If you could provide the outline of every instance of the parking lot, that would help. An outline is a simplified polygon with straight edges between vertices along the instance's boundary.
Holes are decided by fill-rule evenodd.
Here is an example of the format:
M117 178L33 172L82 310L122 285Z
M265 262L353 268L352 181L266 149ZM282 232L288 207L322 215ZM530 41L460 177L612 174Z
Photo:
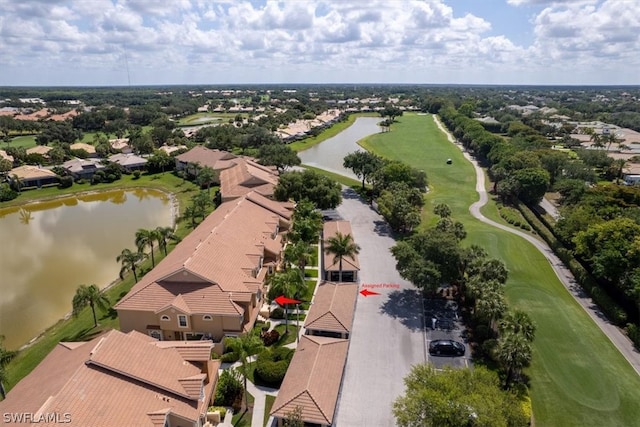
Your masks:
M428 346L431 341L436 340L452 340L457 341L465 345L466 350L464 356L439 356L427 354L428 362L432 364L437 368L441 368L448 366L459 368L471 366L470 353L464 334L463 325L459 316L459 310L457 304L453 300L425 298L424 301L425 323L425 333Z

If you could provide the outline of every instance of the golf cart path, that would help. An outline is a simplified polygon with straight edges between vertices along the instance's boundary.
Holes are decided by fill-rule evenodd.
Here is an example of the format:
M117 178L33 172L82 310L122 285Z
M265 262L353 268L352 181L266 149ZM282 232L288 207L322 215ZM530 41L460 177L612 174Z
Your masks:
M449 141L457 145L463 152L464 157L474 166L476 173L476 190L480 197L478 201L472 204L469 209L470 213L476 218L482 222L510 233L515 234L525 239L535 246L547 259L559 279L568 291L609 339L635 370L640 376L640 353L634 349L632 342L620 329L610 322L591 299L582 289L575 279L570 271L555 254L545 242L531 235L496 222L485 217L479 210L489 201L485 185L485 176L483 171L475 160L459 145L448 131L441 123L434 113L433 118L438 127L447 137Z

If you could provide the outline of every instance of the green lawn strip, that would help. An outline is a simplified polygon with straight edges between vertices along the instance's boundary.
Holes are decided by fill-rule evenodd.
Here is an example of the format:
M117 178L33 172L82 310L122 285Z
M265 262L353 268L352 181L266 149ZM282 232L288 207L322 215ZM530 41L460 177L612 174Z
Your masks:
M251 427L252 415L252 410L243 410L238 413L234 413L232 419L232 425L235 427ZM251 393L247 392L247 396L248 406L253 407L255 399Z
M22 136L14 137L9 144L3 144L0 148L5 149L9 147L23 147L26 149L34 147L37 145L36 142L35 135L24 135Z
M305 302L300 304L300 309L303 310L307 310L309 309L311 300L317 284L317 280L313 279L315 280L305 280L307 287L305 293L301 298L301 300Z
M280 339L274 345L274 347L278 347L295 342L298 329L295 321L293 322L290 321L288 327L289 332L285 334L286 326L285 324L277 325L274 329L280 333Z
M459 148L447 141L430 116L404 114L388 133L374 135L361 142L363 146L385 157L402 160L412 166L426 171L429 181L429 191L423 216L423 227L432 225L437 220L431 209L436 203L446 203L451 207L453 218L462 221L468 233L465 244L478 244L485 248L490 256L503 260L510 271L506 294L511 307L519 308L529 313L538 327L533 347L533 362L527 373L531 378L530 390L535 421L537 425L552 426L579 425L634 425L640 417L640 378L622 356L566 290L542 254L530 244L519 237L485 224L473 218L468 211L469 205L479 199L475 189L475 173L471 164L464 159ZM490 201L482 213L499 223L506 223L499 216L494 202ZM454 159L452 165L446 165L446 158Z
M379 117L379 114L375 113L358 113L356 114L350 114L347 120L343 122L339 122L326 129L316 136L303 139L303 140L292 142L289 146L291 149L297 152L306 150L326 140L335 136L353 124L358 117Z
M305 269L305 278L317 278L318 276L318 270L315 270Z
M61 341L79 341L88 340L103 331L119 327L115 311L111 309L106 313L97 312L99 327L93 329L93 320L90 308L86 308L78 316L59 321L54 325L50 327L30 346L19 352L18 356L7 365L6 370L7 380L5 384L8 390L34 369L51 350ZM122 180L109 184L85 187L89 190L101 190L121 188L134 188L138 187L155 188L173 193L181 206L186 206L192 194L196 193L197 187L189 182L185 182L169 173L148 176L144 175L138 180L132 180L132 176L124 176ZM133 274L128 273L123 281L116 281L105 293L113 305L130 290L134 283ZM47 188L40 190L32 190L29 198L23 198L23 203L36 200L36 193L48 199L53 197ZM176 234L183 237L191 230L190 224L182 220L178 225ZM147 259L140 265L139 278L152 268L151 259ZM57 196L64 196L70 190L80 190L75 186L61 191L56 188ZM164 253L156 247L155 255L156 263L164 258ZM171 242L168 246L169 251L175 247L175 243ZM69 310L71 310L71 301L69 301ZM155 180L153 176L161 176ZM76 186L84 189L84 186Z
M264 422L264 426L266 427L269 419L271 410L276 399L276 396L269 395L265 395L265 412L263 422Z
M353 188L355 187L356 190L361 188L361 183L356 180L333 172L327 171L322 169L307 165L303 165L301 166L307 169L312 170L320 174L328 177L346 186Z

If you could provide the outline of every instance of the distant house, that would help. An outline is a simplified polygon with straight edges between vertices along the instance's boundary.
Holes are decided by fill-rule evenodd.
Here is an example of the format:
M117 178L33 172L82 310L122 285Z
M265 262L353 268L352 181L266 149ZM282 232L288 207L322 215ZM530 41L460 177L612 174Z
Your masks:
M4 414L30 414L30 422L10 424L15 425L57 425L119 427L125 426L148 427L199 427L204 424L208 407L212 404L212 398L218 376L219 361L211 359L212 342L160 342L146 335L136 332L125 333L113 330L88 342L60 342L33 371L19 382L0 404L0 411ZM55 414L56 420L33 419L46 414Z
M244 157L235 159L235 166L223 170L220 174L220 192L222 197L222 201L232 200L245 195L251 192L256 192L267 198L273 198L274 190L279 178L278 172L273 167L261 165L251 158Z
M115 139L109 140L110 147L114 150L118 151L124 154L127 154L132 152L132 148L129 144L129 139L127 138L121 138L119 139Z
M47 157L49 152L54 148L43 145L37 145L37 146L27 149L26 152L28 154L39 154L45 157Z
M326 241L331 237L335 236L338 232L344 235L352 235L351 226L349 221L329 221L324 223L323 228L323 262L324 280L336 282L340 280L340 261L331 254L326 253L324 249L326 245ZM342 282L354 282L358 280L358 273L360 269L358 255L351 257L342 257Z
M41 187L58 183L58 176L50 170L36 166L28 165L25 165L15 168L8 172L8 176L7 179L11 182L17 178L20 180L22 188L24 189L36 187L40 188Z
M160 147L159 146L159 150L163 151L168 154L170 155L176 151L189 148L185 145L173 146L164 145Z
M120 164L125 170L129 171L140 170L145 168L148 160L132 153L125 154L123 153L119 153L109 157L109 161Z
M101 164L99 160L95 159L86 159L74 158L63 163L62 167L63 166L74 179L91 179L96 172L105 168L104 164Z
M282 232L288 229L292 214L285 204L266 199L255 192L241 198L221 204L159 263L149 272L115 305L122 331L136 330L162 340L191 340L210 339L216 342L215 352L222 353L222 337L227 336L236 336L250 330L253 326L264 299L266 275L280 263L282 247Z
M83 150L87 152L89 157L97 157L97 155L96 150L94 146L89 144L78 142L80 143L77 143L71 144L69 148L72 150Z
M311 307L305 320L304 327L307 334L311 335L324 336L336 338L349 338L353 322L356 301L358 294L358 284L354 283L345 283L323 282L318 285Z
M14 159L14 157L10 155L7 154L5 150L0 150L0 158L7 160L13 163Z
M349 340L324 337L304 335L300 340L272 408L271 415L278 420L278 425L282 425L285 418L299 407L302 412L301 417L305 425L324 426L333 426L336 406L347 356Z
M176 170L180 171L184 170L191 175L196 175L198 168L207 166L211 168L215 171L220 171L231 167L235 164L234 160L237 158L234 154L219 150L212 150L200 145L197 145L190 150L175 157L176 163Z

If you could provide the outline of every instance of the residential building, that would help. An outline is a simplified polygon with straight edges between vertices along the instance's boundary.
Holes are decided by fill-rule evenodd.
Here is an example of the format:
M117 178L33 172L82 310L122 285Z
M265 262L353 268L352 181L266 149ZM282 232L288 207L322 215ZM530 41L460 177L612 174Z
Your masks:
M7 154L5 150L0 150L0 158L7 160L13 163L14 159L14 157L10 155Z
M109 157L109 161L120 164L124 169L130 172L136 170L141 170L145 168L148 160L144 158L132 153L124 154L126 153L119 153L113 155Z
M120 138L116 139L113 139L109 140L110 147L114 150L116 150L124 154L127 154L132 152L132 148L129 144L129 138Z
M222 170L220 174L220 190L222 201L229 201L245 195L251 192L256 192L267 198L273 198L274 190L280 176L274 167L261 165L251 158L245 157L234 159L235 165L229 168Z
M317 287L313 301L305 320L304 327L307 334L312 335L323 336L348 339L352 328L358 291L358 284L352 283L321 282Z
M327 240L335 235L339 232L343 235L353 235L349 221L326 221L323 226L323 276L324 280L331 281L354 282L358 280L358 273L360 269L358 255L342 257L341 261L332 254L327 253L325 250ZM342 268L342 274L340 274L340 268Z
M74 179L91 179L96 172L105 168L105 166L97 159L86 159L74 158L63 163L63 168L65 168Z
M281 262L282 233L289 228L292 212L287 205L266 198L257 193L250 193L244 197L223 203L200 224L159 263L137 283L125 297L115 305L122 330L126 332L135 330L162 340L188 340L211 339L216 343L215 351L220 354L223 350L222 342L223 336L236 336L250 330L253 326L264 299L266 275Z
M39 154L46 157L48 156L49 151L50 151L54 148L43 145L37 145L37 146L27 149L26 152L28 154Z
M219 150L211 150L201 145L197 145L190 150L175 157L176 163L176 170L183 170L192 175L196 175L198 169L207 166L218 172L231 167L235 164L234 159L238 158L234 154Z
M70 150L82 150L86 151L89 157L97 157L97 155L96 150L94 146L89 144L78 142L79 143L74 143L69 146Z
M212 342L160 342L146 335L133 331L126 334L116 330L112 330L87 342L60 342L33 371L16 385L0 404L0 413L13 415L22 414L22 422L12 422L11 425L57 426L61 425L115 427L129 426L144 427L200 427L205 423L207 409L211 403L218 376L219 361L211 359Z
M346 361L349 341L344 339L305 335L301 338L272 408L271 415L278 419L278 425L283 425L283 420L298 408L302 411L302 419L306 425L328 426L332 425Z
M22 189L33 187L40 187L59 183L58 182L58 176L50 170L38 166L25 165L15 168L8 172L7 180L14 181L16 178L20 180Z

